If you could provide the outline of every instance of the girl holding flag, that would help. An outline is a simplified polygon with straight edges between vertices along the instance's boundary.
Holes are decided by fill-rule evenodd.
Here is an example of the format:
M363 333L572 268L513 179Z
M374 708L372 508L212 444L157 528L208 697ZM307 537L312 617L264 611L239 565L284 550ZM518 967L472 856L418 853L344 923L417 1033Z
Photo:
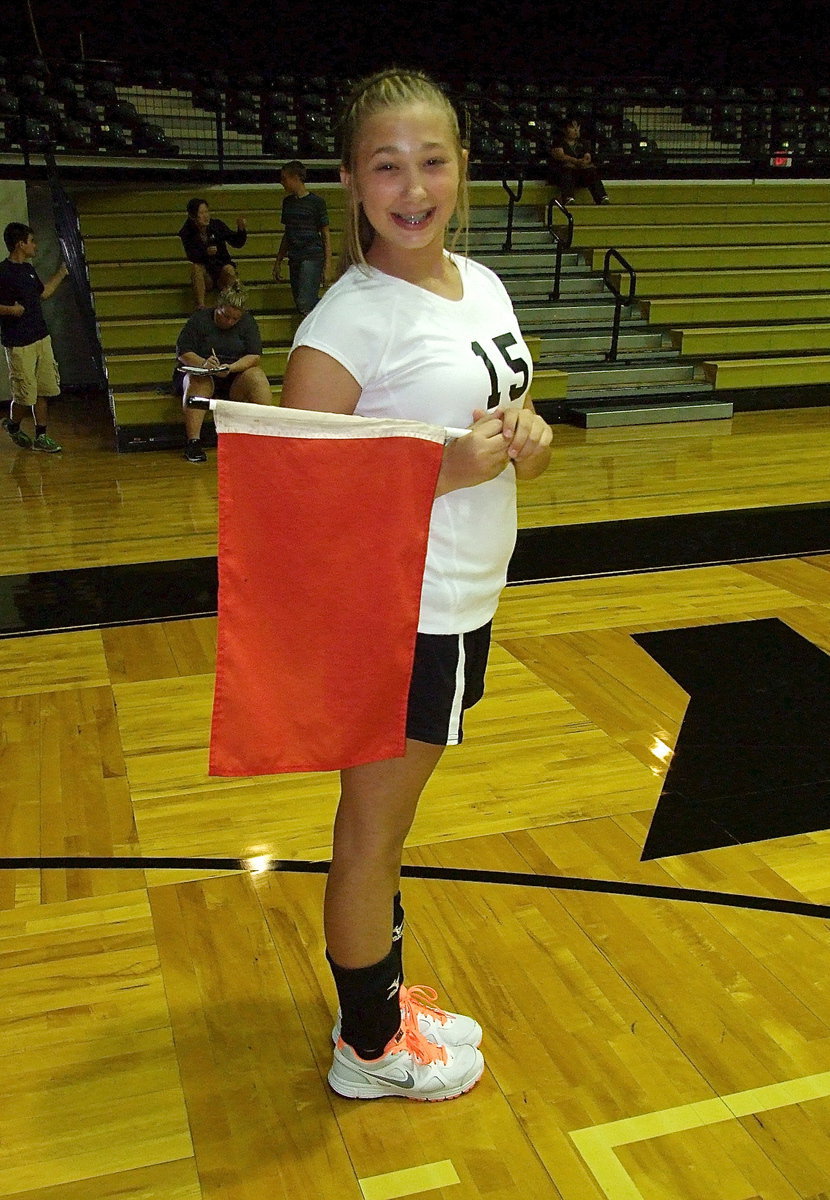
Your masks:
M420 73L393 69L376 74L355 87L342 119L342 179L349 205L339 278L299 328L287 368L282 406L347 414L404 418L471 429L444 449L432 512L407 717L407 744L403 757L344 768L325 903L325 936L341 1010L329 1083L338 1094L357 1099L393 1095L422 1100L452 1099L473 1087L482 1074L481 1029L476 1020L437 1008L433 990L403 986L402 951L403 912L399 890L402 851L421 794L447 745L461 743L463 711L482 697L491 623L516 537L516 478L534 478L547 468L552 432L528 402L531 362L506 290L492 271L444 248L448 226L467 224L466 150L462 148L456 113L437 85Z

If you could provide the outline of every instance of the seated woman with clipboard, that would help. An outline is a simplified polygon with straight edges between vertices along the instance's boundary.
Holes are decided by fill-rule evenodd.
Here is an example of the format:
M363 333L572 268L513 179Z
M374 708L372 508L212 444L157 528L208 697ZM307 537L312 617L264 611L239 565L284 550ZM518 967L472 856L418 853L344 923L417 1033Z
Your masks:
M203 463L207 459L199 436L206 410L188 407L187 400L193 397L216 397L257 404L272 404L272 396L268 379L261 367L262 341L256 321L246 306L246 293L239 284L235 283L221 290L215 309L200 309L193 313L179 335L176 346L177 366L173 376L174 391L182 397L187 442L183 456L191 463Z

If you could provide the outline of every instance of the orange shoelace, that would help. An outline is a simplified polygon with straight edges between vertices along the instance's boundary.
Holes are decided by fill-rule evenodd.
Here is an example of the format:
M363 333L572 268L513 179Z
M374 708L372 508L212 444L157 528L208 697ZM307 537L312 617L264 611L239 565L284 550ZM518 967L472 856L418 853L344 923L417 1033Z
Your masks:
M439 1061L446 1064L447 1058L445 1047L436 1045L426 1040L419 1030L416 1007L408 1003L407 989L402 987L401 992L402 1023L401 1028L401 1036L395 1048L396 1051L407 1050L423 1064Z
M434 1003L437 999L438 993L434 988L422 985L415 985L410 988L402 986L400 996L402 1009L411 1014L412 1021L417 1026L418 1013L422 1012L443 1024L447 1024L448 1014Z

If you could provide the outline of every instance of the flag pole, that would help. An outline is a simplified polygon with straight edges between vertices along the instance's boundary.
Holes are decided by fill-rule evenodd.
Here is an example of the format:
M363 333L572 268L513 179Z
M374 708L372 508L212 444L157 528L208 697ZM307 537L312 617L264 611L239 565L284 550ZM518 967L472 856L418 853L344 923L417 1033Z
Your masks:
M185 402L187 407L191 408L215 411L217 403L217 399L213 397L188 397ZM448 440L455 439L465 436L470 432L469 428L444 427L444 431Z

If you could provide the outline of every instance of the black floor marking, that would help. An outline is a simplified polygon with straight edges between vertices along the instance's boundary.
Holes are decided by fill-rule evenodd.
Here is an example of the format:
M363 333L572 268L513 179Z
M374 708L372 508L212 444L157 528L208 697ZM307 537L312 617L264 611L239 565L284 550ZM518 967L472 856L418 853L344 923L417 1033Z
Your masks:
M641 857L646 860L830 829L830 656L779 619L771 618L638 634L633 637L691 696Z
M585 578L830 553L830 504L801 505L625 520L520 530L508 574L509 585ZM0 637L210 616L217 612L217 558L210 557L0 576Z
M403 877L588 892L710 904L721 906L812 917L830 921L830 905L782 899L640 883L516 872L404 865L401 872ZM270 872L326 874L330 865L328 861L260 859L244 860L232 858L139 857L54 856L56 857L0 857L0 871L27 870L93 870L156 869Z
M811 504L676 515L520 530L508 577L511 584L637 573L827 553L830 546L830 503Z

